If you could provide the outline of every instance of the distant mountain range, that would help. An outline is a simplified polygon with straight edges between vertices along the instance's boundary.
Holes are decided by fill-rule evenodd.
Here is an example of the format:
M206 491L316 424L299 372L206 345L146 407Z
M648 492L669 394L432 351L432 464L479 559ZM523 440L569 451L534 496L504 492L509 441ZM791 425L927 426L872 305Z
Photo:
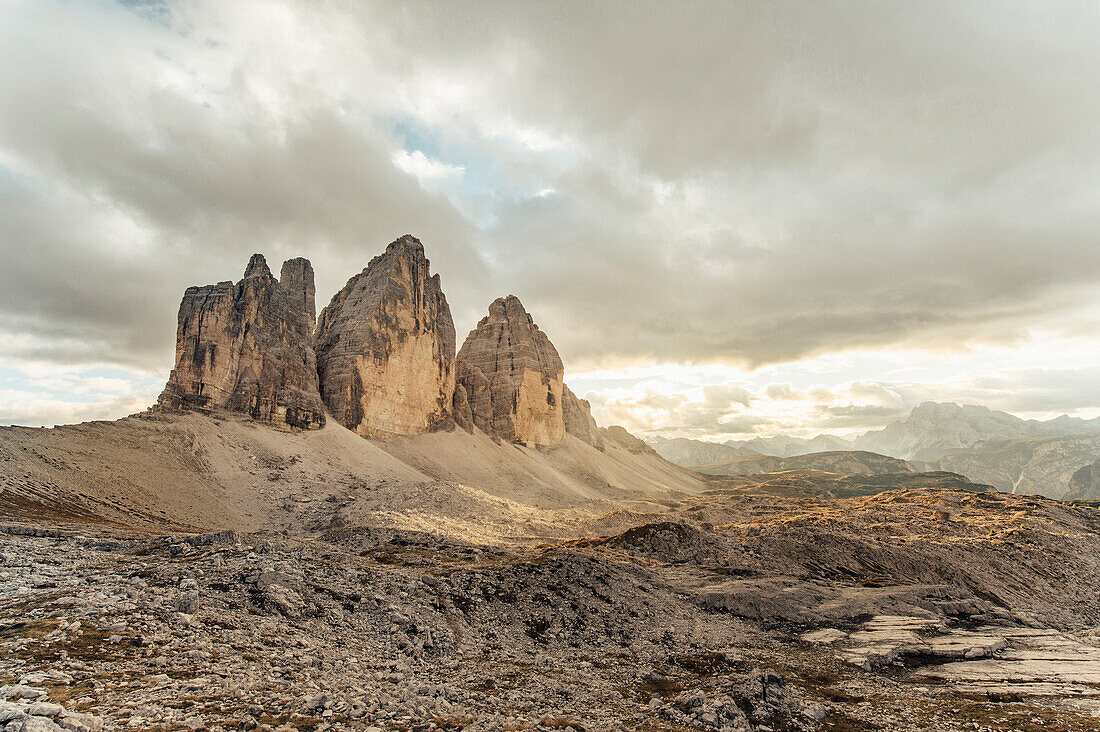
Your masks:
M666 460L684 466L697 466L747 456L792 457L811 453L854 449L853 442L831 435L820 435L809 439L783 436L717 443L685 438L663 438L658 436L647 438L647 442Z
M705 465L693 466L698 472L714 475L749 475L797 470L817 470L846 475L874 475L898 473L915 473L919 470L907 461L870 452L849 450L820 452L788 457L757 455L737 457Z
M754 455L786 458L814 453L858 452L909 461L916 469L952 471L1006 492L1033 493L1059 498L1067 495L1074 473L1100 459L1100 419L1087 420L1065 416L1046 421L1028 420L981 406L926 402L913 409L906 418L851 440L826 434L809 439L784 436L718 443L695 440L652 438L649 443L668 461L707 472L715 470L741 472L751 466L773 465L774 461L737 460ZM1095 487L1082 472L1069 495L1082 498L1100 497L1100 484ZM829 458L839 466L840 458ZM845 459L850 467L857 464Z
M948 403L925 402L912 410L907 418L891 424L881 430L867 433L853 441L854 447L902 458L928 461L935 460L958 450L978 448L1000 442L1027 438L1052 437L1100 433L1100 419L1086 420L1062 416L1048 421L1024 420L1013 415L979 406Z
M655 451L670 462L686 467L708 464L743 456L759 456L760 453L748 447L743 447L733 442L716 443L685 438L672 438L652 437L645 440Z

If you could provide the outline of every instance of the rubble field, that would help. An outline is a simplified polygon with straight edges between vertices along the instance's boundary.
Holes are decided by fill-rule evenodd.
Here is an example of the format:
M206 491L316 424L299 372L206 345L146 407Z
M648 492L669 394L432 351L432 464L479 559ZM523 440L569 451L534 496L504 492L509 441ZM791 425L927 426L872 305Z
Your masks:
M1100 728L1099 513L1094 507L992 493L922 487L847 498L784 495L758 481L670 502L660 513L611 516L553 539L472 543L441 533L366 527L339 528L310 535L160 532L104 524L10 520L0 525L0 730L26 730L603 730L1084 730Z

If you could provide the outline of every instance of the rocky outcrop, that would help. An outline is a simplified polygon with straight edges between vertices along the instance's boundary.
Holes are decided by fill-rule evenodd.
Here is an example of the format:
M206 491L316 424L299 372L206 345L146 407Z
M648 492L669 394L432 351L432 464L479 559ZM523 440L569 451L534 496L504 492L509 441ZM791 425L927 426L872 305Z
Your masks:
M311 342L316 319L316 312L314 272L309 260L304 258L294 258L283 263L280 275L279 282L293 306L301 310L308 318L310 328L309 335Z
M1075 471L1070 478L1067 491L1065 495L1065 500L1100 500L1100 461L1096 461Z
M636 454L657 456L656 451L646 443L629 432L621 426L613 425L601 430L602 435L607 441L632 453Z
M311 343L314 307L314 280L312 267L306 259L288 260L283 266L281 281L274 279L262 255L254 254L240 283L227 282L186 289L178 314L175 365L157 404L165 408L211 410L220 408L249 415L253 419L291 428L320 428L325 420L319 392L315 358Z
M604 441L601 431L591 413L591 406L588 401L578 398L567 386L563 386L562 402L563 406L563 418L566 433L574 436L592 446L602 450L604 446Z
M395 241L337 293L320 315L316 316L314 275L309 260L298 258L285 261L276 280L261 255L253 255L242 281L188 288L180 306L175 367L158 403L164 408L236 411L279 426L310 429L325 425L325 407L341 424L365 437L386 438L460 426L471 433L475 428L501 439L537 447L560 445L567 433L600 450L614 444L639 453L644 447L631 435L599 429L588 404L564 385L564 368L557 351L514 295L496 300L456 355L454 326L438 275L432 275L421 242L408 234Z
M510 295L494 301L489 308L489 313L467 337L456 358L456 422L470 429L471 424L486 433L508 441L541 447L557 445L564 439L565 427L563 412L564 367L556 350L515 296Z
M362 436L377 437L418 434L450 425L455 386L455 333L451 314L437 275L431 275L421 242L408 234L395 241L362 272L352 277L318 317L315 346L322 398L335 419Z

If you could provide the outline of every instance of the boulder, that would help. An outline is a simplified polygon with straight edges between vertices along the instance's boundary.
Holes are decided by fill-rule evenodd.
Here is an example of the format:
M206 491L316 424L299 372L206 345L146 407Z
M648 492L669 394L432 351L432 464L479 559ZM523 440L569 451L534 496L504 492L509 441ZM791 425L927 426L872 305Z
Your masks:
M563 410L564 368L557 351L516 297L511 295L494 301L489 308L489 313L468 336L456 358L457 380L455 410L457 423L470 429L472 425L486 433L508 441L541 447L557 445L564 439L565 427Z
M451 314L437 275L432 276L421 242L408 234L395 241L337 293L318 318L315 346L322 398L335 420L367 438L418 434L450 426L455 386L455 333Z
M254 254L241 281L235 284L227 282L186 289L178 314L175 366L157 403L163 408L205 410L224 409L249 415L256 420L290 428L320 428L325 420L318 385L315 358L311 343L314 307L314 280L312 267L306 259L292 259L283 264L282 281L274 279L262 254Z

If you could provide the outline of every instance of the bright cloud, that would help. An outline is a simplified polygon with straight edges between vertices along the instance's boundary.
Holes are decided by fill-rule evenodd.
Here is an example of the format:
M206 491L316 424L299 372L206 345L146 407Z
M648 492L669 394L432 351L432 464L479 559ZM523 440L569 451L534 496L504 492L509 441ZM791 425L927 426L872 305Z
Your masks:
M395 165L403 171L417 178L421 183L430 185L443 181L454 181L461 178L466 170L461 166L452 165L427 157L421 150L416 150L411 153L402 149L393 152L392 159Z

